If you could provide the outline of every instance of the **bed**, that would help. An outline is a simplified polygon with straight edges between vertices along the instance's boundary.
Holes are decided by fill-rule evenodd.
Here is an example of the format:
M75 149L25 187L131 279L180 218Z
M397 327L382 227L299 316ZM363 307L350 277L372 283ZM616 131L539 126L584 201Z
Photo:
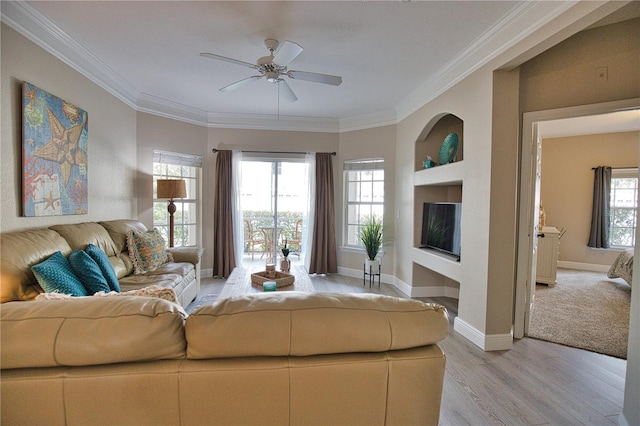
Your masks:
M607 273L607 277L612 278L621 278L625 280L631 287L632 283L632 275L633 267L634 249L629 249L621 252L611 266Z

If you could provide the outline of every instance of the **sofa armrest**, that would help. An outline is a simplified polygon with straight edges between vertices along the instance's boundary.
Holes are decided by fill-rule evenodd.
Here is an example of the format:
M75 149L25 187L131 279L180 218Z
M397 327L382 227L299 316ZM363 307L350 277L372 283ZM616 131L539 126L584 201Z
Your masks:
M186 314L180 306L164 299L138 296L124 297L76 297L60 300L47 300L5 303L0 312L2 328L0 352L1 369L67 366L79 366L166 359L181 359L185 357L186 343L184 336L184 322Z
M204 251L204 249L196 247L175 247L171 248L166 248L167 252L171 253L175 262L188 262L197 265L200 261L202 255Z

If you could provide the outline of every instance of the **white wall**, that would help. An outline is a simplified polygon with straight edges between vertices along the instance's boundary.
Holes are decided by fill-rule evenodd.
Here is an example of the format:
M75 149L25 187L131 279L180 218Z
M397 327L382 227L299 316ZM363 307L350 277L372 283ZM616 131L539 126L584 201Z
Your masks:
M2 23L1 84L2 95L0 160L1 164L0 179L0 231L6 231L48 226L55 224L128 218L135 218L137 214L135 185L136 171L136 112L90 81L7 26ZM88 214L50 217L22 217L22 196L21 192L22 172L22 128L21 83L27 81L52 94L72 103L88 112Z

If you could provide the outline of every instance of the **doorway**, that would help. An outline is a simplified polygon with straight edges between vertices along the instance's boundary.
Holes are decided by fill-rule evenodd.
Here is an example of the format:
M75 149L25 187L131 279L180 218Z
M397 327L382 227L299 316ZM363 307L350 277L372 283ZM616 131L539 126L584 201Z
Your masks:
M533 301L535 286L538 214L538 207L540 202L539 189L540 146L544 132L545 127L561 120L578 118L593 117L593 122L598 117L640 109L640 100L636 99L629 100L527 113L523 114L523 130L521 144L520 187L518 236L518 251L516 279L516 294L514 318L514 338L522 338L528 333L529 316Z
M289 250L288 258L295 264L303 264L305 252L304 247L305 236L309 220L309 165L302 159L288 159L259 157L253 158L243 157L241 164L240 191L240 203L243 219L242 223L244 239L243 265L272 262L278 264L276 260L282 256L284 247Z

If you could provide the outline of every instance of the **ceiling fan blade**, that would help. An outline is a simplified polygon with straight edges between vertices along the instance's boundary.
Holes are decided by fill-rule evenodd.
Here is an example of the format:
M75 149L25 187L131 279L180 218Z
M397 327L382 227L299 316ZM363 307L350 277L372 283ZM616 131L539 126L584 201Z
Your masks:
M285 41L278 51L274 57L273 62L274 63L284 67L288 65L292 61L304 50L301 46L293 42Z
M259 69L257 65L242 61L214 54L205 52L201 53L200 52L200 56L212 59L214 59L239 65L240 65L255 69Z
M278 80L279 93L283 98L284 99L290 102L296 102L298 99L293 91L286 81L282 79Z
M247 78L243 79L231 84L221 88L219 90L223 92L226 92L234 90L242 86L248 82L254 80L256 80L262 78L261 74L260 76L251 76Z
M338 76L323 74L301 71L297 71L291 70L287 74L290 78L295 79L313 82L338 86L342 83L342 77Z

